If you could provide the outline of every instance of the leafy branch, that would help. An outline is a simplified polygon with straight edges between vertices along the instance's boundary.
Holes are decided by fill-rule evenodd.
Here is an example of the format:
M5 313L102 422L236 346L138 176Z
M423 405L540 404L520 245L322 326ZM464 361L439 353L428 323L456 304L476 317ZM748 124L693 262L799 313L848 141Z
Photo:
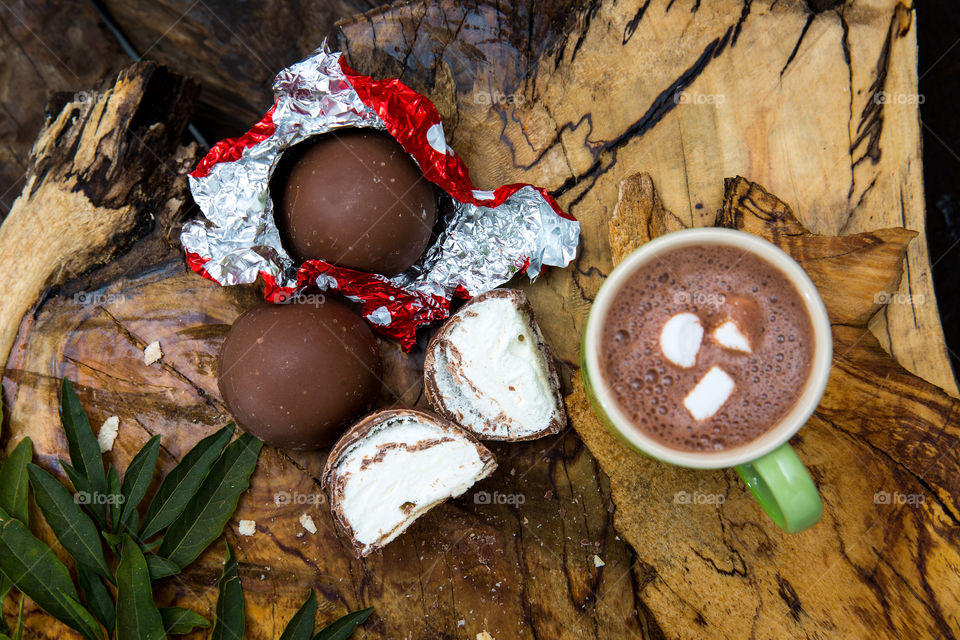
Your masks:
M114 466L105 464L87 415L69 381L62 380L60 415L69 450L69 462L59 461L73 487L73 494L47 471L31 463L33 442L24 437L0 468L0 603L14 586L52 616L90 640L158 639L209 626L208 620L188 609L158 609L151 590L155 581L181 572L218 538L235 511L240 495L247 489L263 443L246 433L231 442L235 427L231 424L200 441L165 477L147 507L142 525L137 511L151 484L159 452L159 435L150 439L129 463L122 477ZM48 526L76 564L77 584L52 549L30 532L28 525L28 487ZM0 634L10 631L0 615Z
M226 558L218 586L217 614L211 640L234 640L243 637L245 626L242 589L238 576L238 566L231 546L227 543ZM289 621L279 640L347 640L353 633L373 612L372 607L348 613L314 634L314 622L317 610L317 601L315 592L311 590L307 600Z
M90 640L157 640L210 627L210 621L189 608L156 606L152 591L154 581L178 574L218 538L235 511L240 495L247 489L263 443L246 433L231 442L235 427L231 424L198 442L165 477L151 499L140 524L138 507L145 498L158 461L160 438L154 435L136 454L121 477L112 465L105 468L99 446L90 426L89 419L68 379L62 380L60 414L69 449L70 462L59 461L74 488L74 494L45 470L31 463L32 441L24 437L0 467L0 604L14 586L52 616ZM236 558L228 542L211 635L212 640L237 640L243 637L245 622L242 591ZM280 640L346 640L373 612L372 607L348 614L313 635L317 603L314 591L291 620ZM32 534L28 527L28 488L49 527L76 564L77 584L72 580L69 570L46 544ZM23 597L14 636L0 614L0 640L23 640Z

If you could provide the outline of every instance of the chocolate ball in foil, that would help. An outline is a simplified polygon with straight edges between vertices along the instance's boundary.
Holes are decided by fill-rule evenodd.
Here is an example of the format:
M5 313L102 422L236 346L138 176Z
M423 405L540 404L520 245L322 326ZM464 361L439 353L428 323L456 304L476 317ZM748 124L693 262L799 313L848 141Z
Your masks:
M229 410L241 428L271 445L292 449L315 449L331 445L351 422L371 408L381 387L381 364L376 340L366 323L345 305L327 299L319 304L294 303L273 305L265 304L249 309L234 322L221 348L218 377L219 390Z
M412 266L427 248L437 213L437 198L434 188L402 146L386 133L368 129L351 129L315 137L288 150L278 167L276 184L275 217L284 247L296 262L314 259L357 270L394 276Z

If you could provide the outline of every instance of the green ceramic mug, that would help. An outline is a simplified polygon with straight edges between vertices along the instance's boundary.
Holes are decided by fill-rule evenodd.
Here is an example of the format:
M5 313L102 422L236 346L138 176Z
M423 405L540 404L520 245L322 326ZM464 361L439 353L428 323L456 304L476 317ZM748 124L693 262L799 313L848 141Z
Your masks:
M802 531L816 523L822 514L822 503L811 477L788 442L813 413L823 394L829 375L832 357L832 334L826 310L814 285L802 268L788 255L766 240L740 231L716 228L687 229L668 234L647 243L632 253L617 266L603 284L593 304L584 333L581 351L581 374L595 411L606 423L612 432L638 451L665 462L686 467L707 469L734 467L767 514L782 529L791 533ZM740 446L711 452L688 451L671 448L641 432L621 410L601 372L599 357L604 320L613 300L626 282L636 270L656 257L680 248L701 245L725 245L748 251L777 268L793 283L805 304L813 325L814 349L809 376L795 405L779 422L758 438Z

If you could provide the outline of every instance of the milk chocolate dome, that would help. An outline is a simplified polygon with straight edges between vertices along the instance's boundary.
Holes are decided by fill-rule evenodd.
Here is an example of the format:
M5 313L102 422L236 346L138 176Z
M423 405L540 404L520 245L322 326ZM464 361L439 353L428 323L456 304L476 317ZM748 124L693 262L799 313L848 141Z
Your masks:
M428 245L437 213L437 193L409 154L389 134L367 129L350 129L315 137L288 150L278 167L275 183L275 217L284 247L295 261L318 259L340 266L392 276L404 271L416 262Z
M218 377L219 390L228 408L240 427L271 445L293 449L315 449L331 445L352 421L370 409L380 389L381 365L377 343L370 329L360 317L343 304L328 299L320 304L262 304L247 311L234 322L221 349Z

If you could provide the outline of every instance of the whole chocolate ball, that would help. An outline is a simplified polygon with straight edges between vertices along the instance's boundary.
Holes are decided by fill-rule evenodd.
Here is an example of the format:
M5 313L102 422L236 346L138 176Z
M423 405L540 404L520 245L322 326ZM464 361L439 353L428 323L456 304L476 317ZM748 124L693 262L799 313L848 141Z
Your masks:
M297 303L275 305L265 304L249 309L234 322L221 348L218 377L219 390L229 410L241 428L271 445L291 449L315 449L331 445L352 421L371 408L380 388L381 365L377 343L366 322L344 305L329 299L318 305Z
M372 130L352 129L319 136L287 151L293 159L291 167L278 166L280 199L276 204L276 220L284 247L295 261L318 259L344 267L393 276L412 266L426 249L437 214L436 194L433 187L407 152L388 134Z

